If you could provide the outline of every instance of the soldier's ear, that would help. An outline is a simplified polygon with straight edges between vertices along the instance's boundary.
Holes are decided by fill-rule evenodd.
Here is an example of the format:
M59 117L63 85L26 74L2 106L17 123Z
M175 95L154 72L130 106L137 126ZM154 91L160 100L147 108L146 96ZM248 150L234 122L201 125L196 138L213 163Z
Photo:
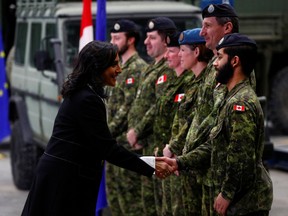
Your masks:
M134 44L135 42L135 38L134 37L130 37L129 39L128 37L128 45Z
M231 65L234 67L238 65L239 65L240 61L240 60L239 56L234 56L231 60Z
M233 26L232 22L228 22L224 24L224 33L226 34L230 34L232 32Z

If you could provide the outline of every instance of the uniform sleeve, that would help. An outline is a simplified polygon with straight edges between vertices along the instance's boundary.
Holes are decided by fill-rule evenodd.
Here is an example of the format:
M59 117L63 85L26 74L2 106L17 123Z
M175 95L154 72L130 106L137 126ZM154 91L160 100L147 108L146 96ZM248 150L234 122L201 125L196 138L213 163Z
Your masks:
M156 105L154 104L153 104L141 119L139 123L135 126L135 130L137 134L137 138L140 140L146 137L150 134L152 133L153 127L153 123L155 116L156 109Z
M177 136L177 135L179 132L179 127L180 127L179 123L178 108L177 111L175 113L172 124L171 132L171 136L172 138Z
M211 162L211 142L207 141L207 142L199 146L195 149L182 156L178 157L178 165L180 170L202 170L204 166L205 167L209 167Z
M228 107L228 114L227 116L228 120L225 127L228 132L228 137L230 137L229 144L227 149L226 168L226 172L221 191L224 197L232 200L238 190L243 190L248 183L251 179L250 175L254 175L255 166L256 166L255 146L256 128L255 113L247 103L238 103L237 105L233 104Z
M182 154L182 150L185 144L186 136L189 129L189 125L187 121L179 130L178 128L178 134L175 134L172 138L169 143L169 148L172 153L176 155L180 155Z

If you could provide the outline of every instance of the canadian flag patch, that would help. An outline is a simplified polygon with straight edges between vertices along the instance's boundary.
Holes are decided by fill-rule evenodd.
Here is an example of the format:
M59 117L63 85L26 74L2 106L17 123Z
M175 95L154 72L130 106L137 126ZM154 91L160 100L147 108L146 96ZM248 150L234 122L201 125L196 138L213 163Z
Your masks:
M234 105L233 108L233 110L238 111L243 111L241 112L245 111L245 106L239 105Z
M167 81L167 75L165 74L163 75L158 78L156 83L157 85L163 83Z
M127 80L126 78L126 83L127 85L135 83L134 82L134 78L128 78Z
M174 99L174 102L181 102L181 101L183 98L185 94L183 93L179 94L177 94Z

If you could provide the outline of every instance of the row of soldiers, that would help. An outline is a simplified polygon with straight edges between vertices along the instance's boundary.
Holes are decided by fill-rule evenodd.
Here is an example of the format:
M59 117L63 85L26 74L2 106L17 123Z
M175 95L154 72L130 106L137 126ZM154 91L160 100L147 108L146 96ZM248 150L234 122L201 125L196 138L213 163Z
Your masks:
M242 164L245 159L246 150L241 154L231 159L227 156L227 170L232 175L234 183L228 182L232 180L223 178L228 181L227 188L215 189L224 182L216 178L217 172L224 173L219 163L225 163L211 157L211 145L202 146L218 135L217 131L225 130L224 118L220 111L232 97L226 84L233 75L231 68L226 69L223 76L218 76L217 64L215 62L219 61L219 42L227 36L239 32L238 16L229 4L211 5L203 9L202 14L203 19L202 28L189 29L179 33L174 22L166 17L157 17L148 21L146 29L146 38L144 42L148 55L154 60L148 65L137 53L136 46L140 38L139 30L134 22L126 19L118 20L111 30L111 43L118 45L121 61L122 73L117 78L116 88L111 89L108 104L109 128L119 144L138 154L147 155L164 156L163 159L179 170L178 174L162 180L155 178L148 178L112 165L108 164L106 169L108 200L113 216L128 216L145 215L149 216L220 215L268 215L272 202L272 184L268 174L259 160L263 150L263 127L260 123L254 131L248 127L243 134L242 140L234 141L228 126L227 136L223 136L222 143L233 141L239 145L243 142L251 142L255 139L253 168ZM250 39L236 34L226 40L229 46L238 46L245 44L254 46ZM256 84L254 72L248 74L245 83L255 90ZM230 203L226 206L220 201L213 201L219 193ZM246 105L235 103L236 111L242 112ZM257 106L256 112L263 121L262 109ZM239 124L237 129L246 126L238 116ZM253 189L255 180L260 185L258 189ZM223 118L220 125L218 120L221 114ZM242 131L232 131L241 136ZM248 175L243 180L243 173ZM240 199L242 204L236 205ZM244 195L242 190L245 186ZM243 149L236 147L239 151ZM224 115L234 115L233 113Z

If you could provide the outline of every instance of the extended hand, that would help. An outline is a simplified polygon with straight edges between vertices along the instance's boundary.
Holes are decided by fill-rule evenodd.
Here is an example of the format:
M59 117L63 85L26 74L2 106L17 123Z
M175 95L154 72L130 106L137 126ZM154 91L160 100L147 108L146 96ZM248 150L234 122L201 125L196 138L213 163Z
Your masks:
M156 157L156 161L163 161L170 165L171 166L173 170L174 171L178 170L178 166L177 162L175 158L161 157Z
M230 201L223 198L222 194L220 192L214 202L214 206L213 206L216 212L220 214L221 215L225 216L226 214L227 209L230 203Z
M169 176L174 172L173 168L164 161L159 160L158 161L156 157L155 166L155 172L157 177L163 179Z

